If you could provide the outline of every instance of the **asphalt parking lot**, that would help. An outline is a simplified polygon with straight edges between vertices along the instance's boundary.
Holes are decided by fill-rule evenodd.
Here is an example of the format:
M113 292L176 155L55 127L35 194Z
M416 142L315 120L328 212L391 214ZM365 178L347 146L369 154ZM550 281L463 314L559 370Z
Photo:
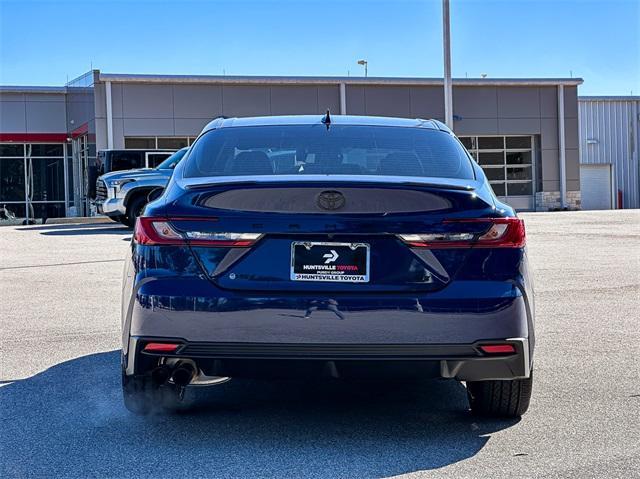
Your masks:
M521 421L481 421L468 414L464 387L451 381L429 381L406 384L318 384L299 382L231 382L214 390L200 393L200 407L191 413L172 416L135 417L121 403L119 379L119 293L122 264L131 232L115 224L57 225L0 228L0 323L1 332L0 389L0 477L384 477L402 475L409 477L639 477L640 462L640 210L524 214L536 287L537 324L536 377L531 408Z

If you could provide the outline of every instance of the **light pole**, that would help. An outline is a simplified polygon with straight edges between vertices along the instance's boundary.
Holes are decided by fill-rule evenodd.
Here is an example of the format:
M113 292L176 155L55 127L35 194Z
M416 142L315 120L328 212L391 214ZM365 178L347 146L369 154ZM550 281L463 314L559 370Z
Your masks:
M452 94L451 62L450 47L450 25L449 4L449 0L443 0L443 34L444 80L444 96L445 118L445 122L448 127L453 130L453 117Z
M358 63L356 64L364 66L365 77L369 76L368 75L368 61L363 59L356 62Z

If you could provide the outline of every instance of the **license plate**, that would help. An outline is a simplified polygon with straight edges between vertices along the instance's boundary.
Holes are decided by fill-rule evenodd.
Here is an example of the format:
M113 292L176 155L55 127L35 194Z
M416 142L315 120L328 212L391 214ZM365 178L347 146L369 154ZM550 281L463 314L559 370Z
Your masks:
M298 281L340 282L361 283L369 282L369 245L364 243L340 243L318 242L293 242L291 257L291 280Z

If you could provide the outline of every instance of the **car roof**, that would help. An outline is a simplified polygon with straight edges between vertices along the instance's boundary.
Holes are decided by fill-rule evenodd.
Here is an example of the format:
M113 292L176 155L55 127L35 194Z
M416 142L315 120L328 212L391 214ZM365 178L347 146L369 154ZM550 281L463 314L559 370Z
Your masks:
M204 133L210 130L222 128L268 126L291 125L309 125L322 124L325 115L320 114L316 115L261 116L257 117L228 118L222 117L216 118L206 125L202 131ZM438 121L433 119L413 119L390 117L345 115L330 115L330 125L371 126L400 127L415 128L424 128L444 131L450 133L452 132L445 125Z

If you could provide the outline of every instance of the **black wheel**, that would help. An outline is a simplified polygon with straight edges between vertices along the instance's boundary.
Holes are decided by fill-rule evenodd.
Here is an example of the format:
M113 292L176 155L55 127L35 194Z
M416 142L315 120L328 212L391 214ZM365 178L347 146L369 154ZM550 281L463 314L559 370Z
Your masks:
M127 206L127 212L126 216L129 227L134 227L137 217L141 215L143 210L147 203L147 197L144 195L139 195L131 200Z
M140 415L145 415L151 412L156 405L157 388L153 388L151 383L150 378L134 376L126 376L123 372L122 377L122 386L123 398L125 406L130 412Z
M127 376L122 372L122 390L125 407L131 412L138 415L146 415L152 413L170 413L180 411L186 411L192 407L193 401L191 398L184 398L185 394L180 394L179 389L169 383L162 386L154 385L150 376Z
M125 215L121 215L123 216L119 216L119 221L124 225L128 227L132 227L133 225L130 221L128 217Z
M529 378L524 379L506 380L498 380L467 382L467 389L470 406L473 414L484 416L500 417L505 418L518 418L524 414L528 409L532 392L533 378L533 371Z
M122 220L121 221L122 216L121 215L117 215L115 216L108 216L109 219L115 222L121 222Z

